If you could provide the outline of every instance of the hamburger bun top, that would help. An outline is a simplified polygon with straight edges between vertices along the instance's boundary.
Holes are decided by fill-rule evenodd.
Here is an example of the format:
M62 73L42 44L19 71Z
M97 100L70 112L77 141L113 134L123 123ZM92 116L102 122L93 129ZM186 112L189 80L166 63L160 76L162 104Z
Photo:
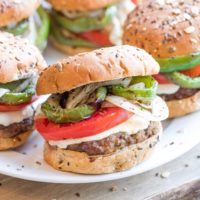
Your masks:
M77 87L91 83L107 81L117 79L134 76L142 76L156 74L159 72L159 66L157 62L147 53L143 50L127 45L122 46L118 46L100 49L85 53L81 53L77 55L69 57L61 61L56 64L52 65L41 73L41 76L39 77L36 90L39 95L45 94L56 93L62 93L66 91L69 91Z
M13 23L16 23L32 15L33 12L37 9L41 2L41 0L4 0L0 0L0 27L6 26Z
M200 52L200 0L178 0L174 1L160 0L146 0L137 7L128 17L124 27L123 43L137 46L144 49L156 58L167 58L177 56L186 55L198 52Z
M55 10L60 11L80 11L82 12L87 11L100 9L112 4L113 4L119 1L120 0L58 0L48 0L52 5Z
M47 66L40 52L36 47L32 45L26 40L19 37L16 37L11 34L3 32L0 32L0 83L5 83L10 82L21 79L30 77L35 74L39 73L41 71Z

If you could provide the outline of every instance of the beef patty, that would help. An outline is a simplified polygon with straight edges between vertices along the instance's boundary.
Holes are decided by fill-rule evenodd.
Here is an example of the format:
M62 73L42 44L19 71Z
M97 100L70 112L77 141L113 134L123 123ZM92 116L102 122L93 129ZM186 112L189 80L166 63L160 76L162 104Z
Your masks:
M8 126L6 126L0 125L0 137L7 138L15 137L16 136L20 134L21 133L23 133L29 131L33 129L33 117L32 117L25 119L22 121L18 123L14 123Z
M200 89L194 89L180 88L176 93L172 94L162 94L160 95L163 99L164 100L166 101L179 100L190 97L194 95L199 91L200 91Z
M130 135L126 133L117 133L103 139L102 140L85 142L78 144L69 145L66 150L71 150L80 152L84 152L88 154L89 155L102 155L112 153L119 149L121 149L127 146L134 144L140 143L157 134L159 130L158 122L151 122L148 128L144 130L139 131L137 134Z

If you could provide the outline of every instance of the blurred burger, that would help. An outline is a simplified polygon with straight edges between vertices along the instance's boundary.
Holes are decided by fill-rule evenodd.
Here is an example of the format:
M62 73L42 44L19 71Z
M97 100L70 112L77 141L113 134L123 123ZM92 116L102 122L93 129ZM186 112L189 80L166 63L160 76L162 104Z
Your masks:
M92 0L64 0L60 1L54 0L49 0L53 7L51 15L52 15L51 41L54 46L67 54L74 54L106 46L109 46L121 44L122 28L123 25L128 13L135 8L134 3L130 0Z
M200 5L200 1L193 0L187 1L178 0L176 1L164 1L166 0L159 1L153 0L155 1L145 1L135 9L135 11L130 14L126 22L123 39L124 44L128 44L143 48L151 54L159 63L161 67L160 74L155 76L160 84L159 86L158 93L167 103L170 111L170 117L182 116L200 109Z
M37 48L30 44L25 40L18 37L14 37L12 34L0 32L0 99L0 150L12 149L21 145L25 142L31 133L33 129L33 119L34 111L31 105L37 98L35 94L35 90L36 80L39 72L45 68L46 64Z
M4 1L6 0L0 0L0 29L1 31L5 31L24 38L27 38L31 43L36 45L39 49L43 50L46 45L46 41L48 36L49 28L49 18L47 14L43 9L44 8L40 7L41 0L10 0Z
M35 118L35 124L36 128L46 141L44 153L44 158L50 165L59 170L87 174L100 174L126 170L141 162L149 156L154 148L159 139L162 129L160 121L168 117L168 110L166 104L161 98L156 96L157 83L150 75L159 73L159 66L155 60L143 50L129 46L117 46L115 47L104 48L87 53L82 53L64 60L47 68L41 75L37 84L37 94L41 95L46 94L51 94L47 101L43 103Z

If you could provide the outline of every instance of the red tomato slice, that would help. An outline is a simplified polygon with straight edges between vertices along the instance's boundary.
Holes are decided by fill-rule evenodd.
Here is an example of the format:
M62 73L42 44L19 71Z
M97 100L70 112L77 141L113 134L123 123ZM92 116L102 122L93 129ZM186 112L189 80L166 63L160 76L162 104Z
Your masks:
M17 111L22 109L29 105L38 99L38 98L35 94L32 98L32 100L28 102L16 105L2 104L0 104L0 112L8 112Z
M78 36L80 36L80 37L96 44L103 46L111 46L112 44L109 39L109 37L108 33L102 30L98 31L92 31L79 33Z
M157 74L152 76L157 80L159 84L169 84L172 82L166 78L165 75L161 74Z
M95 113L93 116L88 119L81 121L77 123L57 124L50 122L49 122L47 118L36 118L35 121L35 126L36 128L46 140L58 140L79 138L96 135L113 127L118 125L123 122L129 119L133 114L121 108L117 107L113 107L109 108L104 108Z
M131 1L135 4L137 4L137 0L133 0Z
M192 77L196 77L200 76L200 65L197 65L196 67L186 70L180 72L188 76Z

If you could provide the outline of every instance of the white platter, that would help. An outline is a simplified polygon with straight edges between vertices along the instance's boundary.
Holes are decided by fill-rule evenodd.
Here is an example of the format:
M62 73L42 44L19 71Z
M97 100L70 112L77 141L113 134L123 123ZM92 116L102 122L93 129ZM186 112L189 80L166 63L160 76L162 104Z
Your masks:
M102 175L84 175L69 173L60 172L55 170L51 167L46 164L43 160L43 139L35 132L26 144L22 147L12 151L0 152L0 173L11 176L23 179L42 182L57 183L82 183L97 182L113 180L131 176L145 172L154 168L162 165L182 155L191 149L200 142L200 133L199 135L200 125L199 121L200 117L200 112L197 112L190 115L177 119L165 123L164 133L152 156L147 160L141 164L130 170L122 172L110 174ZM51 47L45 54L49 63L55 62L56 59L66 57L63 55L51 50Z

